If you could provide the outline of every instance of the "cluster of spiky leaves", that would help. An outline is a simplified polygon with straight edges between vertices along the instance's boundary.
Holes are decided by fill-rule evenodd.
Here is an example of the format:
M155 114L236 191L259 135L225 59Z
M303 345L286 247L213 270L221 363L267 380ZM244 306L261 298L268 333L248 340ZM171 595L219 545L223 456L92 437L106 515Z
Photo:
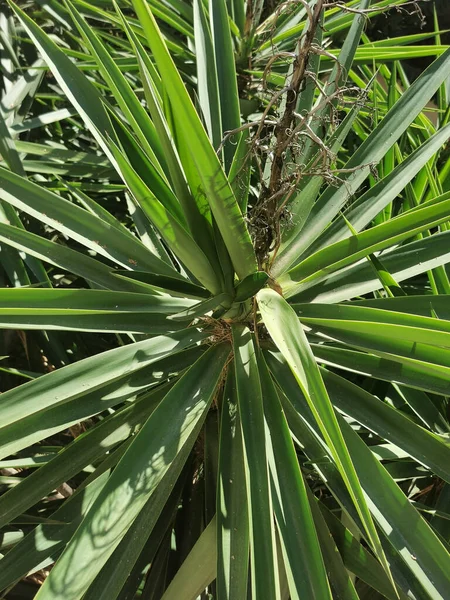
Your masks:
M2 83L0 112L0 249L3 283L0 293L0 328L16 331L15 363L3 369L9 378L25 377L30 380L0 396L0 553L0 588L9 597L35 597L19 582L27 576L43 582L36 596L41 600L194 599L436 599L449 597L450 465L448 402L450 391L450 160L444 149L449 136L450 51L441 45L437 24L432 45L417 45L428 33L372 43L363 32L366 19L401 1L354 0L350 2L235 0L32 0L0 9ZM400 60L422 56L436 59L411 85ZM41 352L41 369L25 369L35 351Z

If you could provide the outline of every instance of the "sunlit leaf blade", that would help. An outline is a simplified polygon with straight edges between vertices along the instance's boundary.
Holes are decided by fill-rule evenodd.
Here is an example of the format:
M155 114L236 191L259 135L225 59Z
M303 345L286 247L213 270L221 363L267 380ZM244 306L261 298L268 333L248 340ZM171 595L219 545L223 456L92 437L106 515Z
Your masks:
M111 272L117 278L124 278L133 280L159 289L160 292L169 293L170 295L191 298L210 298L210 293L205 288L199 285L195 284L180 276L173 277L155 274L144 271L115 270Z
M450 321L429 316L422 316L403 313L371 307L347 305L310 304L312 305L293 305L296 312L305 324L339 330L344 329L348 332L353 332L362 336L366 334L374 334L387 338L417 342L422 342L448 349L450 345ZM384 331L379 331L381 326Z
M236 129L240 126L240 117L239 96L237 84L236 71L229 21L225 0L211 0L209 4L211 30L217 74L222 129L221 134L221 140L225 133ZM235 151L235 147L228 142L224 144L224 155L225 171L229 171Z
M450 134L450 127L447 126L438 131L414 152L403 161L385 177L352 203L344 213L345 217L357 231L362 230L382 210L397 196L448 138ZM331 223L310 249L318 248L325 244L331 244L343 237L349 236L350 232L345 222L338 218L335 222Z
M26 289L0 289L0 328L14 327L26 329L77 329L87 331L129 331L155 333L164 333L172 328L177 328L176 324L168 320L168 316L192 308L196 301L167 296L139 294L96 290Z
M110 147L125 180L129 186L134 197L148 218L154 225L168 245L184 263L212 293L220 293L220 275L213 268L208 259L183 226L158 199L145 184L127 160L121 153L118 147L111 140Z
M401 398L404 398L406 403L419 418L424 426L431 431L438 434L446 434L450 433L450 425L440 410L439 404L431 399L429 395L420 390L409 388L401 385L393 386L398 392Z
M256 270L256 261L248 232L232 190L215 153L201 124L186 90L164 43L153 16L150 11L148 5L141 0L134 0L133 4L147 36L148 42L151 48L160 71L165 73L165 82L177 120L187 142L197 167L202 186L196 193L205 194L231 257L234 267L241 279Z
M321 513L341 555L346 568L360 579L370 585L370 587L378 591L390 600L397 600L397 597L391 587L381 567L364 547L341 522L334 514L325 507L323 503L319 503ZM399 597L403 600L407 597L404 594Z
M23 176L25 175L25 173L21 159L4 118L0 111L0 155L7 163L11 171Z
M105 411L109 411L124 402L134 402L141 393L177 376L197 358L203 353L199 348L194 348L158 360L131 373L127 373L99 388L77 396L68 398L66 402L57 402L48 407L33 413L13 423L2 430L1 439L1 456L7 456L16 453L41 441Z
M433 31L397 33L395 18L409 19L401 0L374 0L277 2L273 0L43 0L12 3L0 12L0 323L0 596L79 600L199 600L323 600L444 600L450 580L449 442L450 352L450 160L448 156L450 57L437 5ZM411 58L427 62L412 73ZM379 14L388 34L379 31Z
M211 34L204 6L201 0L194 0L194 20L195 42L197 67L198 89L199 101L208 134L214 148L218 149L222 138L222 132L218 83Z
M121 598L136 592L141 583L143 572L148 563L153 561L162 542L173 522L179 502L189 462L184 455L189 452L188 443L172 464L155 493L147 502L136 518L124 537L85 595L83 600L108 600L113 597ZM123 561L123 556L127 556L127 561Z
M123 375L129 375L146 365L182 349L193 345L205 338L205 334L194 329L190 329L165 336L161 336L111 350L63 368L2 394L0 405L2 413L2 422L0 432L0 439L3 443L8 434L8 427L20 422L24 428L27 419L31 420L34 415L58 404L62 405L73 399L79 399L91 392L98 391L103 387L112 383Z
M36 527L18 544L7 553L0 561L2 568L0 572L0 589L3 589L17 582L21 577L52 564L59 556L63 547L74 533L80 521L102 489L108 478L107 470L101 474L97 474L92 482L87 481L85 486L72 496L60 507L52 515L56 524L41 524Z
M123 113L132 127L144 149L157 169L162 172L161 165L166 165L155 127L142 105L118 67L92 28L90 28L69 0L65 0L71 15L87 47L94 57L101 73L117 101Z
M343 558L340 554L336 543L331 534L318 506L318 502L308 487L307 490L314 522L328 575L332 592L337 597L349 600L360 600L350 574L345 566ZM380 568L379 564L372 559L376 566Z
M352 301L352 306L370 307L386 311L390 311L424 316L425 317L434 317L439 320L450 321L450 312L449 295L408 295L407 297L389 298L370 298L363 300L356 300Z
M309 301L320 302L339 302L369 293L382 288L380 281L371 264L366 261L362 261L352 266L343 269L334 274L300 285L297 291L293 291L292 296L288 291L285 295L293 301L305 302ZM450 232L446 231L400 246L381 255L385 267L397 282L401 282L439 266L444 265L450 262L450 252L448 252Z
M85 123L102 147L104 141L99 133L103 136L115 139L114 131L102 102L100 94L93 84L83 75L64 53L45 33L38 25L17 6L11 4L17 16L38 48L59 83L69 99L79 112Z
M292 598L332 599L324 563L312 516L305 483L302 475L286 421L274 386L263 357L261 357L258 364L264 401L264 412L270 434L273 454L269 460L271 471L273 504L283 548L284 562Z
M430 373L423 370L419 370L415 364L400 364L387 356L381 357L365 352L317 344L312 344L312 350L319 361L331 366L384 381L394 382L415 388L446 396L450 389L450 382L446 374Z
M96 218L86 211L50 191L0 167L0 197L14 206L18 209L26 212L76 240L97 253L127 268L132 265L138 269L169 275L174 272L168 265L153 255L134 238Z
M359 387L343 378L328 371L322 370L322 374L333 404L337 408L360 423L368 429L373 431L383 439L390 441L409 455L432 470L446 481L450 480L450 471L448 465L450 450L443 439L422 428L403 415L401 411L397 411Z
M389 569L374 525L362 491L351 459L342 436L335 413L305 334L293 310L277 292L269 289L264 289L259 292L257 296L262 318L273 340L286 359L296 379L306 398L323 436L329 447L338 468L346 484L373 548L388 573Z
M10 246L40 259L45 262L59 266L84 278L89 282L93 282L103 288L108 289L154 293L150 286L122 278L114 277L112 268L103 263L63 245L50 241L43 237L31 233L13 226L0 223L0 240Z
M448 568L450 561L447 551L435 535L427 523L411 505L380 463L370 455L370 451L357 435L351 429L344 419L340 419L340 425L345 437L349 450L354 458L355 465L363 488L367 492L375 506L377 520L385 522L385 532L390 542L396 549L418 581L428 593L440 594L444 598L448 584ZM373 482L377 482L384 490L382 495L374 493ZM389 527L388 522L395 523L395 528Z
M446 580L448 582L447 566L450 561L448 553L426 522L414 508L395 482L355 431L347 423L338 413L338 420L360 481L378 525L383 534L383 545L394 570L399 575L395 561L392 561L392 551L406 569L407 577L401 582L406 585L406 593L410 589L419 590L419 596L426 598L425 589L428 594L445 597ZM285 406L291 430L297 438L312 446L311 460L317 463L317 456L321 459L317 466L318 473L323 474L341 505L344 505L355 524L359 520L354 507L343 493L343 487L333 470L335 465L328 465L332 455L321 440L321 435L305 399L291 373L287 364L276 360L271 362L277 373L277 380L290 400ZM313 438L304 437L312 434Z
M293 288L297 282L307 281L343 268L370 254L398 244L423 230L432 228L440 223L447 221L450 217L450 200L444 197L441 202L434 203L430 206L426 205L416 210L409 211L384 223L335 243L331 244L311 255L279 279L280 284L288 290Z
M274 263L273 272L274 275L281 273L288 269L298 258L297 246L301 241L301 231L311 211L324 180L324 175L317 175L310 178L301 191L295 195L289 203L289 210L292 214L293 226L283 231L281 244ZM333 135L326 141L330 148L331 152L338 153L351 129L361 109L357 103L346 116Z
M337 63L335 63L326 83L323 92L319 98L322 100L316 114L316 118L311 123L311 130L316 134L320 132L321 124L325 121L324 117L329 109L329 103L336 106L338 102L338 98L332 98L339 88L343 87L347 80L363 30L365 22L363 11L367 10L371 0L361 0L359 7L360 13L355 13L350 27L342 46L339 51ZM302 152L301 160L306 163L310 159L314 146L311 139L307 139L305 146ZM320 29L324 26L320 24Z
M345 177L345 185L341 185L337 190L333 187L329 187L322 195L314 206L302 234L302 244L297 248L298 256L307 249L344 205L352 191L357 189L366 178L370 171L369 164L378 162L385 153L396 141L414 120L442 83L450 74L450 50L447 50L421 74L407 90L387 115L360 146L345 166L348 169L356 169Z
M200 195L194 198L185 179L189 180L189 173L182 169L179 155L174 143L163 109L160 89L161 83L153 65L141 43L123 15L119 13L126 33L129 38L136 53L147 105L156 128L168 167L168 176L178 200L183 208L186 220L194 237L199 245L210 257L211 262L216 252L213 244L211 226L211 218L209 206L206 200Z
M118 411L76 439L52 460L29 476L18 486L14 487L0 498L1 515L0 522L6 524L27 510L47 494L75 476L81 469L101 458L119 443L127 439L135 430L139 429L167 392L167 386L143 395L137 402L126 408Z
M450 350L440 340L436 346L434 338L445 338L448 334L444 331L429 330L422 328L393 325L386 323L384 327L391 335L383 334L383 323L360 321L358 328L352 327L351 321L347 321L347 327L345 331L341 330L339 321L337 327L315 326L316 329L333 339L341 340L353 347L366 349L376 354L404 364L414 365L417 371L432 374L443 377L448 376L450 365ZM305 322L309 321L306 317Z
M169 317L170 321L191 321L197 317L206 316L215 309L221 310L223 311L230 307L233 298L224 293L209 299L201 302L193 306L192 305L185 309L175 314L173 314Z
M251 172L251 163L249 151L249 135L248 130L244 130L235 137L238 139L237 146L235 150L229 174L229 178L232 188L242 212L245 213L247 209Z

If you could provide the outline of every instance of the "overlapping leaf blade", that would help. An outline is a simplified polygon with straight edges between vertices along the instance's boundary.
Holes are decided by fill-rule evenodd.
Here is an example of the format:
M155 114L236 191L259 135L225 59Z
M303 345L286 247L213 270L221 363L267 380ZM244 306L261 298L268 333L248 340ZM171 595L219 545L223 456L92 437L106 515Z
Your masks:
M292 308L275 291L266 289L259 292L257 296L259 306L263 320L273 340L285 357L298 383L306 397L311 410L323 435L354 502L359 515L364 525L365 531L375 552L389 574L389 569L374 525L364 497L349 454L344 441L333 409L325 387L304 332Z
M41 599L59 598L64 588L67 598L77 598L84 593L123 537L147 500L155 491L177 456L186 444L192 447L194 440L193 433L198 432L214 393L229 351L228 347L223 345L212 349L197 362L168 394L143 427L119 462L110 478L66 548L50 576L37 594ZM204 369L206 364L213 366L206 375ZM96 543L95 531L103 543ZM151 436L152 431L159 431L159 436ZM66 577L70 578L70 586ZM72 568L76 563L77 569Z
M165 84L170 96L178 124L184 136L197 167L202 187L194 193L205 194L233 262L234 267L240 278L245 277L256 270L256 263L248 232L232 190L220 164L202 126L180 77L164 43L155 21L147 5L141 0L134 0L135 9L146 33L148 41L160 71L165 73Z

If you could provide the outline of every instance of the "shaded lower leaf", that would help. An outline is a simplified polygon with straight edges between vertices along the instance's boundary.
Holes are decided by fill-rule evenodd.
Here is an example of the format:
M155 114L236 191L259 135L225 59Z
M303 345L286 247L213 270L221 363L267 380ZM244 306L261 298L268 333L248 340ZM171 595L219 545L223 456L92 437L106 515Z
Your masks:
M217 594L218 600L229 600L246 597L248 580L249 554L249 521L244 464L243 444L240 424L234 367L233 362L229 368L222 401L219 454L219 465L216 520L217 524Z
M213 396L229 352L229 346L221 345L210 350L194 364L166 396L135 438L63 553L39 592L39 599L59 598L63 592L67 600L78 598L87 591L90 584L111 555L149 498L154 493L173 462L186 444L193 445L191 433L201 425ZM205 372L207 364L210 368Z
M245 326L234 325L232 330L235 361L236 385L244 451L250 531L251 569L251 584L254 597L269 597L275 600L279 597L279 588L275 538L272 513L272 503L269 484L262 391L253 339L249 330Z

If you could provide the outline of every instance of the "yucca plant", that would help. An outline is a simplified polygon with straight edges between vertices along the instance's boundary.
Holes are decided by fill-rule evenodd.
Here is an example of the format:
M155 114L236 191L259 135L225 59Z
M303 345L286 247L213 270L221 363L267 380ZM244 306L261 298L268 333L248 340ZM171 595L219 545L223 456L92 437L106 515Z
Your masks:
M363 31L366 18L400 2L359 0L345 3L200 0L50 1L13 4L0 23L5 81L1 106L0 237L5 286L0 291L0 326L24 332L47 356L46 374L19 372L32 380L0 396L1 497L0 586L8 599L25 576L38 573L44 582L35 596L41 600L190 599L435 599L449 597L450 455L447 397L450 393L450 250L450 161L443 148L448 139L450 51L441 45L437 27L433 46L413 46L427 34L372 44ZM399 59L423 55L437 58L411 85ZM30 41L41 56L24 75L19 63L31 50Z

